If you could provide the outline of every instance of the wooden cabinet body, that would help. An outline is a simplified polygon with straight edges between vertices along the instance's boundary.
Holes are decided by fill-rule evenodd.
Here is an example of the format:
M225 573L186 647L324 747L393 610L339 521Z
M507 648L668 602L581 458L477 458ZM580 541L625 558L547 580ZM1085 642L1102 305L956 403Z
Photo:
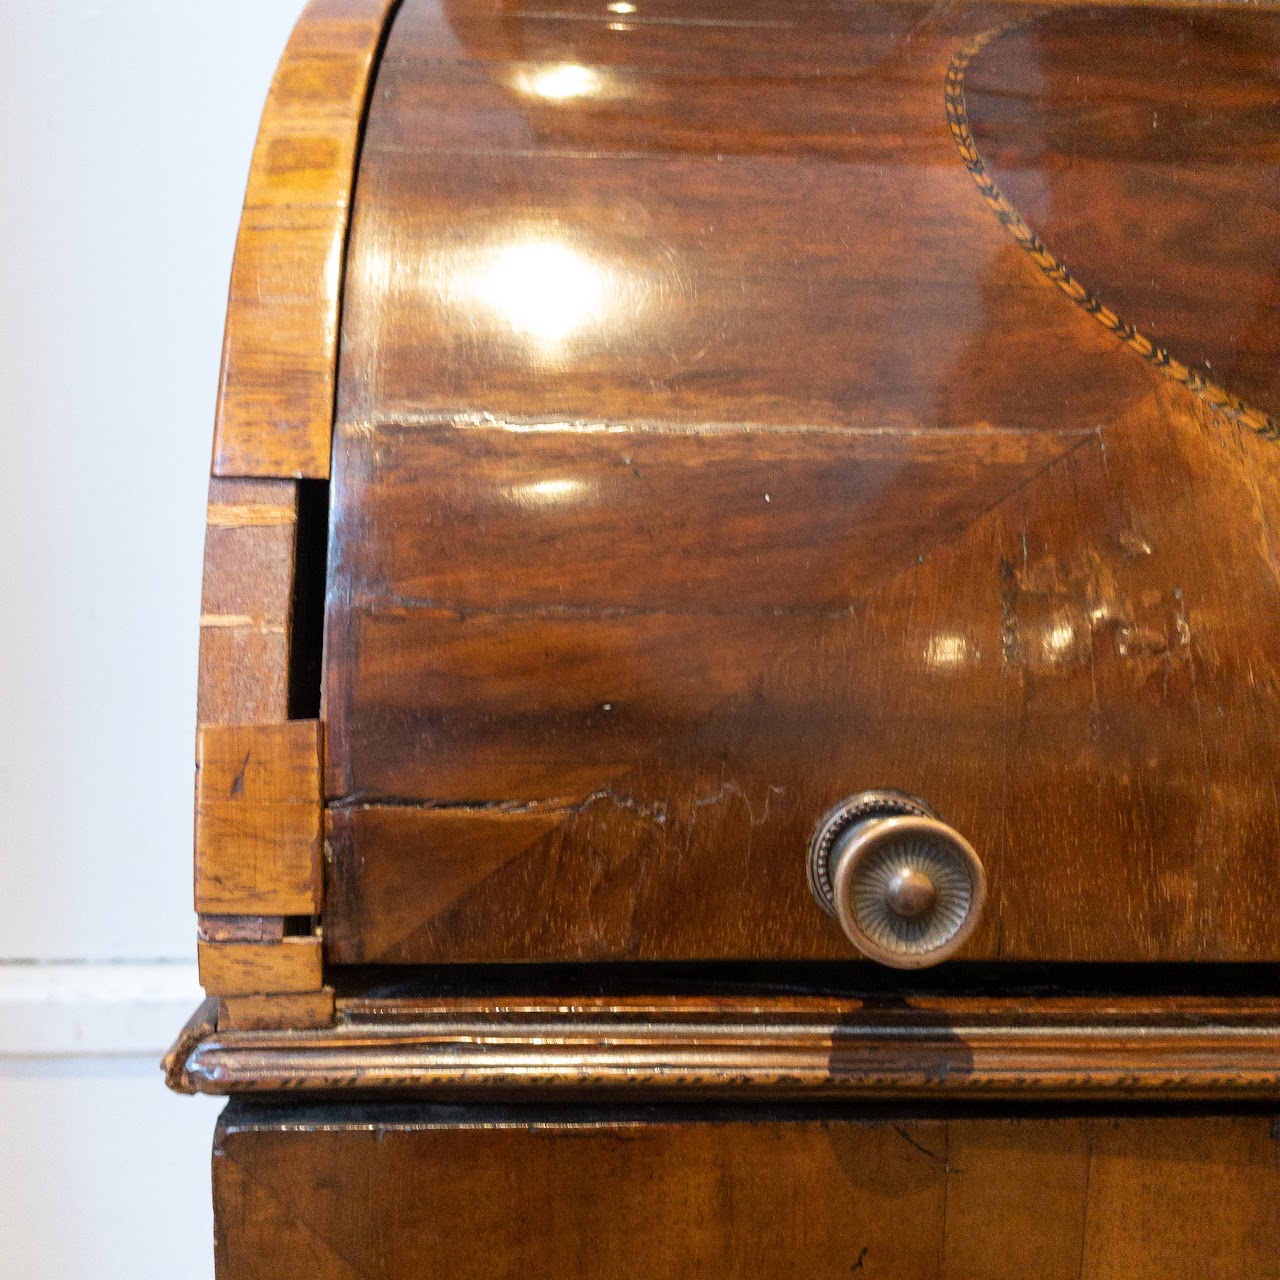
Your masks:
M742 1274L1251 1276L1280 1269L1275 1103L1280 1083L1280 11L1256 5L673 0L312 0L286 53L262 122L233 274L210 503L202 632L195 878L205 1004L169 1057L175 1087L245 1095L227 1114L215 1156L220 1276ZM953 945L931 953L927 925L954 909ZM877 919L904 948L876 952Z
M420 1280L445 1273L463 1280L573 1280L622 1275L651 1280L680 1276L761 1277L879 1275L905 1280L1038 1280L1157 1277L1173 1280L1211 1275L1273 1277L1280 1273L1280 1174L1271 1122L1262 1116L1165 1117L897 1118L707 1109L641 1113L432 1107L260 1109L233 1105L221 1123L214 1163L220 1215L219 1264L222 1280L254 1280L269 1273L290 1280Z

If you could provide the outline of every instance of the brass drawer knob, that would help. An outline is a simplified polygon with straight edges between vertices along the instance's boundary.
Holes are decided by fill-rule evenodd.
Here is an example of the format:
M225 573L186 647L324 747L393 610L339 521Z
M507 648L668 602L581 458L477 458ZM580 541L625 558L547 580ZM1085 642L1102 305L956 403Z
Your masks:
M810 845L809 882L820 905L838 920L847 937L866 956L884 965L900 968L925 968L947 959L961 947L979 920L986 894L986 876L980 860L970 844L921 801L898 791L865 792L840 803L823 818Z

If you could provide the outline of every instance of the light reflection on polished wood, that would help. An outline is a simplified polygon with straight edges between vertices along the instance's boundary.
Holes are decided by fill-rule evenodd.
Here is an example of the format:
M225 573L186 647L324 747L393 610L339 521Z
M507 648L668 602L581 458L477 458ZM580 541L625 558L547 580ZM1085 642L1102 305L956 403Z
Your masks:
M954 57L947 78L948 116L954 136L986 199L1048 278L1133 350L1242 425L1270 439L1279 438L1280 276L1280 100L1276 93L1276 67L1280 65L1280 15L1261 23L1231 12L1148 15L1139 26L1117 13L1087 9L1017 20L979 35ZM1103 297L1079 280L1097 281Z
M603 12L408 0L390 33L361 161L344 311L326 676L331 863L325 946L340 963L524 960L841 958L850 945L807 895L803 856L818 818L843 795L888 786L922 797L971 841L989 872L991 900L965 956L1069 961L1280 960L1280 867L1273 855L1280 714L1280 453L1133 352L1046 278L982 199L950 134L942 89L955 51L1020 10L895 4L696 11L697 40L680 21L613 22ZM1233 167L1240 139L1261 136L1252 76L1280 44L1275 14L1167 14L1153 30L1189 49L1186 82L1159 90L1184 107L1207 84L1216 131L1174 127L1159 149L1112 123L1129 117L1115 57L1085 39L1092 21L1138 49L1151 13L1117 8L1105 18L1054 18L1042 45L1060 62L1036 98L1037 27L989 46L1013 95L993 108L996 72L973 66L973 110L997 166L1004 128L1057 192L1074 179L1035 138L1097 140L1090 165L1123 176L1133 147L1170 195L1141 203L1163 271L1177 276L1201 249L1184 216L1208 165L1233 201L1208 258L1262 297L1272 252L1261 244L1277 159L1259 142ZM1195 322L1252 365L1197 267ZM1065 66L1097 64L1095 116L1082 115ZM1126 223L1133 193L1118 176L1096 218ZM1158 91L1162 70L1133 67L1142 93Z
M429 1089L439 1096L539 1097L650 1095L667 1099L706 1097L982 1099L1149 1098L1274 1098L1280 1094L1280 1010L1275 1001L1248 999L953 998L847 999L775 995L767 997L377 998L339 999L337 1026L318 1030L229 1030L221 1021L194 1027L167 1062L170 1084L183 1091L220 1094L282 1090L361 1093Z

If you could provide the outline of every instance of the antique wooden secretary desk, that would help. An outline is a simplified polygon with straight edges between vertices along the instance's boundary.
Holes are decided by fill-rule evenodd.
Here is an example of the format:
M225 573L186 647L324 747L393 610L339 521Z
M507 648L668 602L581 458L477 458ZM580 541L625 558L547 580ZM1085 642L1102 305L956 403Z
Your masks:
M232 1095L213 1146L220 1279L978 1278L1280 1277L1280 12L1260 5L923 3L918 0L313 0L280 65L256 148L234 268L209 507L201 651L195 876L201 974L209 995L166 1060L174 1088Z

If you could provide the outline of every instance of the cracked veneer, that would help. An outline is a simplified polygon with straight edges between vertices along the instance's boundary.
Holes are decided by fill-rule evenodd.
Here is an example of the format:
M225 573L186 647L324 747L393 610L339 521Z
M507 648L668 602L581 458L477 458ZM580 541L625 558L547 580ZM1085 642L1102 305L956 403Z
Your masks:
M499 816L544 816L560 821L579 815L598 803L605 802L663 826L669 819L669 804L661 801L645 805L630 797L619 795L609 788L599 788L580 800L569 802L562 800L509 800L499 801L419 799L356 794L329 800L328 809L335 811L397 809L449 813L472 813ZM719 804L729 797L740 798L747 807L751 826L760 826L767 821L772 796L785 794L785 788L771 785L767 789L763 814L757 819L748 794L735 782L727 780L709 795L692 798L690 808L694 811Z

